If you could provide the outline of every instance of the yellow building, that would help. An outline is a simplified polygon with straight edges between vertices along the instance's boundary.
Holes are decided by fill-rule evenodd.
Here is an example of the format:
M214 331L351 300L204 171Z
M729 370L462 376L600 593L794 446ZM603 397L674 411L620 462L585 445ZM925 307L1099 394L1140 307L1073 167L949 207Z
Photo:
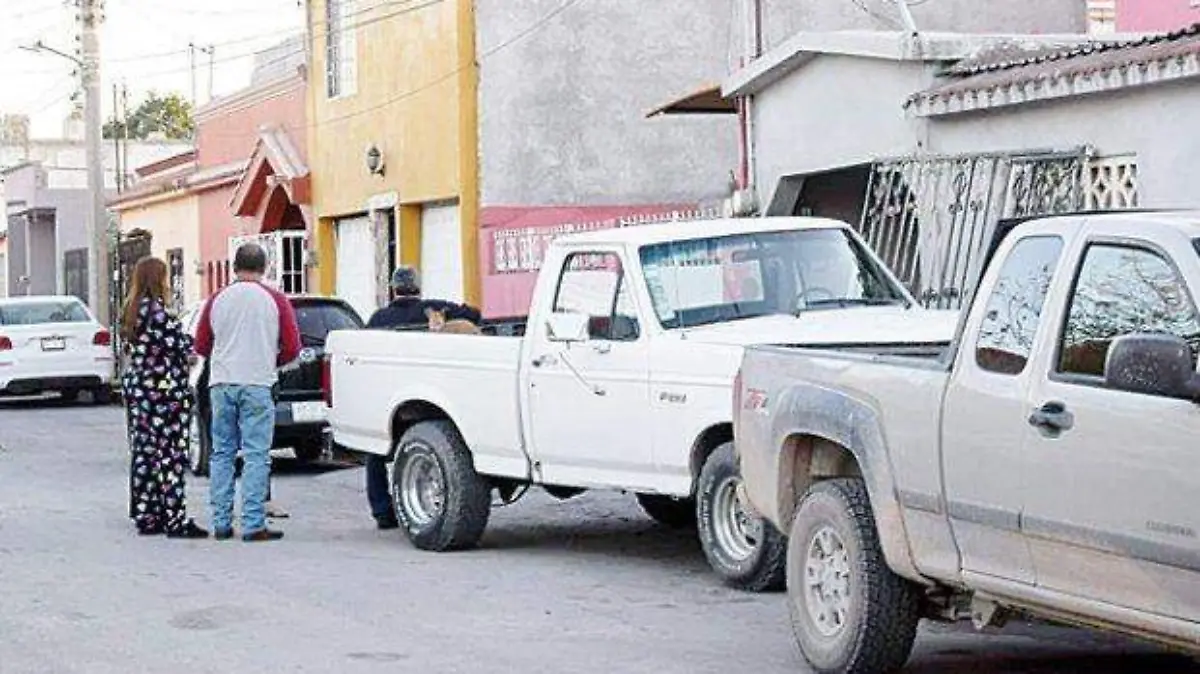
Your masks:
M478 225L477 109L472 0L451 0L395 3L384 0L308 0L308 15L312 81L309 88L309 153L317 227L317 289L349 300L365 317L386 301L386 281L396 262L419 265L426 295L479 304Z
M199 198L196 188L196 158L194 150L137 169L139 182L109 203L109 208L118 216L122 236L144 231L150 235L150 254L167 262L170 268L172 288L178 309L183 310L199 302L205 296L199 264L201 259Z

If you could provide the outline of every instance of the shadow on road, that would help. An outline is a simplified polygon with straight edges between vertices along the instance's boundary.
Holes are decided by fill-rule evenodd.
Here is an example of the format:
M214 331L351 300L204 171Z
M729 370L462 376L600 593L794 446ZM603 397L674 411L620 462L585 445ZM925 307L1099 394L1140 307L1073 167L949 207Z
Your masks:
M1200 666L1188 658L1171 654L1124 653L1088 654L1077 652L1013 654L997 654L985 651L982 643L979 649L955 649L928 655L921 662L902 669L904 674L960 674L965 671L974 674L1057 674L1068 672L1092 674L1140 674L1144 672L1159 672L1177 674L1200 672Z
M481 543L481 549L508 553L557 554L568 552L573 555L606 557L611 563L660 564L664 570L704 573L710 573L695 531L675 530L635 516L595 514L590 516L576 513L574 518L565 521L555 517L546 517L546 508L541 508L537 517L517 521L498 517L489 527ZM564 512L571 507L563 504Z

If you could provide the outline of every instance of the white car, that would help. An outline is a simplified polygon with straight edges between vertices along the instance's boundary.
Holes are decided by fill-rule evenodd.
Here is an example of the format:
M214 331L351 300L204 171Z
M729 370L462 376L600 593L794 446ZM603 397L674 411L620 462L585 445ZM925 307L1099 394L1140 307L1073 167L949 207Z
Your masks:
M0 299L0 396L28 396L57 391L66 399L75 400L83 390L91 391L96 402L109 402L115 371L115 361L110 332L99 323L83 302L71 296L34 296Z

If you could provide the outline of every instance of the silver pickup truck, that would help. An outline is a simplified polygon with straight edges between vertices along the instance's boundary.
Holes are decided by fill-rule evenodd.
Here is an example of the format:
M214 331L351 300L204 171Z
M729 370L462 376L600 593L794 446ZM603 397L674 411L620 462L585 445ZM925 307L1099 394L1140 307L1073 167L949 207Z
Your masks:
M788 536L787 579L793 632L804 657L819 672L886 672L904 665L911 652L919 619L973 619L978 627L1001 624L1013 612L1121 632L1200 654L1200 476L1195 452L1200 430L1200 380L1195 371L1200 340L1200 213L1131 212L1038 218L1001 232L954 341L920 358L883 339L874 351L751 347L745 354L735 393L735 443L749 503Z

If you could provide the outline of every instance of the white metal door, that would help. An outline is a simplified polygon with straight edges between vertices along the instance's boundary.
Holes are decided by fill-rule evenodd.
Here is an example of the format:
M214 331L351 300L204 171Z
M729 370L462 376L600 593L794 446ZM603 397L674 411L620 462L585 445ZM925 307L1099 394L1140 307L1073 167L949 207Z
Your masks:
M375 243L370 218L363 216L339 220L336 226L337 249L336 270L336 295L345 300L366 320L378 309L376 297Z
M462 302L464 297L463 279L462 242L458 204L443 206L428 206L423 209L421 232L421 271L423 295L428 298Z

